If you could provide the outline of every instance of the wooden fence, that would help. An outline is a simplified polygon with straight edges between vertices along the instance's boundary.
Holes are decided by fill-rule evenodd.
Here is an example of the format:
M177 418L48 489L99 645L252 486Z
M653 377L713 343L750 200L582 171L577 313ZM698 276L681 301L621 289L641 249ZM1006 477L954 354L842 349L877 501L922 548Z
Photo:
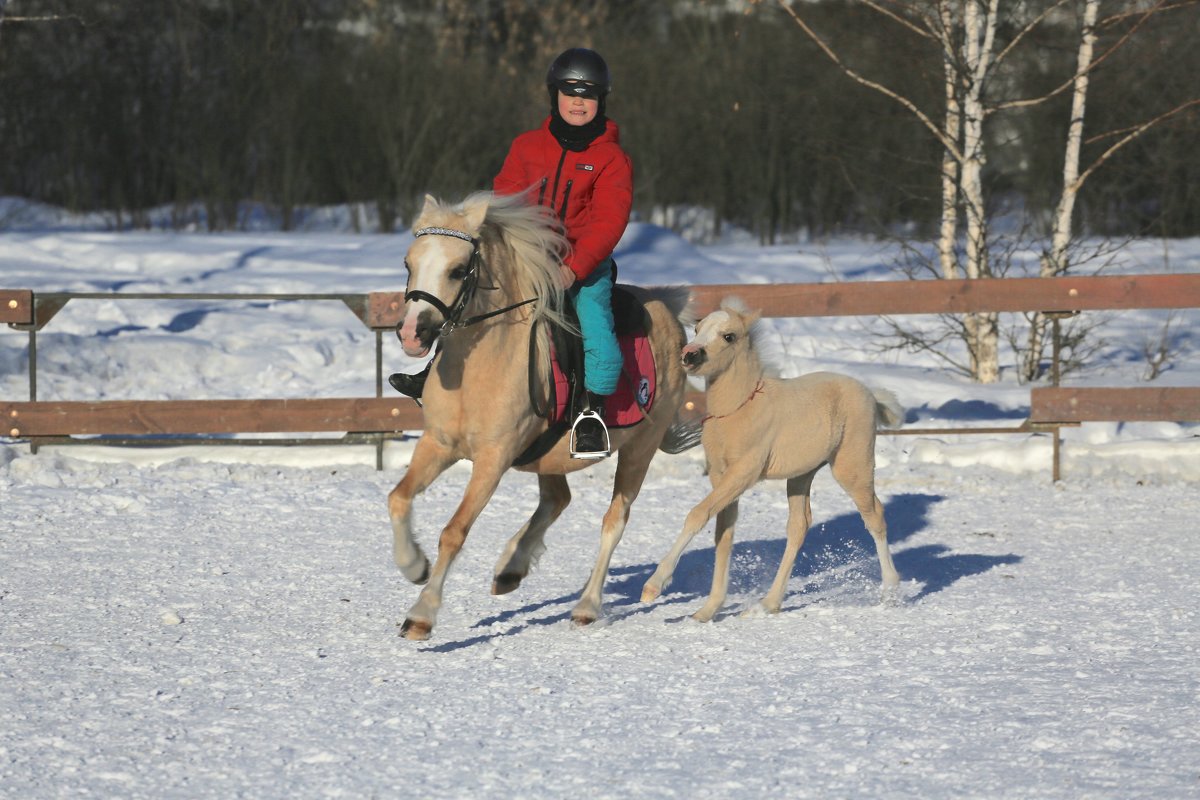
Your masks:
M421 408L408 398L383 395L383 340L400 320L403 294L391 291L365 294L136 294L41 292L0 289L0 321L29 334L29 401L0 400L3 434L31 445L80 442L76 437L100 435L104 444L143 445L204 443L271 444L370 442L376 445L377 465L381 468L383 441L422 427ZM69 301L90 299L126 301L341 301L375 334L375 398L131 401L42 401L37 398L37 335ZM1089 310L1200 308L1200 274L972 280L894 281L822 284L708 285L692 287L699 313L712 311L727 294L736 294L769 317L854 316L1041 311L1053 317L1056 331L1059 319ZM887 435L925 435L1045 431L1053 434L1053 479L1060 479L1060 428L1088 421L1200 421L1200 388L1064 387L1033 387L1029 418L1020 425L1000 428L948 428L887 431ZM218 438L228 434L326 433L342 433L341 439L299 438L279 439ZM703 395L695 392L687 400L693 413L702 413ZM1057 347L1054 372L1057 385Z

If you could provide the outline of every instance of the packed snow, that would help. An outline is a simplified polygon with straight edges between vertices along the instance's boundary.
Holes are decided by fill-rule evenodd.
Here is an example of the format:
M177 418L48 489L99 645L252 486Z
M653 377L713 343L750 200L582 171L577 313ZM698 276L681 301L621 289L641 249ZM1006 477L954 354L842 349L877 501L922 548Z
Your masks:
M594 559L614 466L607 461L570 479L575 501L549 533L547 554L516 593L494 598L488 588L502 545L536 506L536 479L510 472L474 529L448 582L445 603L430 642L400 639L397 626L418 593L393 566L385 496L403 473L414 439L390 443L380 472L371 446L114 448L90 444L39 448L0 438L0 794L9 797L431 797L629 798L892 797L1184 798L1200 795L1200 623L1192 583L1199 570L1200 426L1169 423L1108 424L1064 430L1063 481L1050 481L1051 439L1026 433L881 437L876 475L902 585L899 596L881 603L878 560L857 512L825 471L813 486L814 523L778 616L754 611L782 555L787 504L781 482L761 483L742 500L728 607L709 625L689 619L708 593L713 557L710 532L692 543L662 599L643 605L640 590L707 486L700 452L657 456L612 565L601 621L578 628L568 618ZM374 394L374 336L340 302L101 300L72 301L38 336L38 398L61 400L366 396ZM27 220L0 235L0 288L105 292L361 292L402 289L401 259L410 235L262 231L242 234L118 233L27 207ZM1028 390L1009 375L997 386L976 386L928 357L880 349L878 321L853 318L769 320L785 375L833 368L895 392L908 411L907 429L1018 425L1028 411ZM752 283L891 279L892 246L854 239L761 246L736 238L700 247L651 224L633 224L616 255L626 283ZM1138 386L1147 372L1142 352L1170 323L1171 364L1151 385L1200 386L1195 311L1105 314L1100 352L1067 383ZM1200 240L1131 242L1109 272L1200 271ZM416 502L419 536L428 553L464 491L469 464L447 472ZM0 330L0 398L28 398L26 334ZM418 369L388 336L385 370Z

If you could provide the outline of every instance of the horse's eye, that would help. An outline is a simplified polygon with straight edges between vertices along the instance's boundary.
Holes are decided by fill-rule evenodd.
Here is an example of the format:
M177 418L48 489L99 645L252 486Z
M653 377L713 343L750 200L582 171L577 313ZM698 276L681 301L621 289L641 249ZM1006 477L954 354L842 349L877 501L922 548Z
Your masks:
M465 279L469 273L468 267L460 266L452 270L449 275L449 279L461 281Z
M732 333L725 333L723 336L724 341L728 343L733 343L737 338L736 334Z

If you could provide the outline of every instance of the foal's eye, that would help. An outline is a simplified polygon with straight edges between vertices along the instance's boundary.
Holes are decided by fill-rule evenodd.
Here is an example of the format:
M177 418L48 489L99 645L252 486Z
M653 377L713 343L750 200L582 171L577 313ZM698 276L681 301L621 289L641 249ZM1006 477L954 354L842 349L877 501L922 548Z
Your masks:
M732 333L725 333L723 336L724 341L728 343L733 343L737 338L736 334Z
M468 268L464 266L460 266L455 268L450 272L449 277L451 279L460 281L465 279L469 272Z

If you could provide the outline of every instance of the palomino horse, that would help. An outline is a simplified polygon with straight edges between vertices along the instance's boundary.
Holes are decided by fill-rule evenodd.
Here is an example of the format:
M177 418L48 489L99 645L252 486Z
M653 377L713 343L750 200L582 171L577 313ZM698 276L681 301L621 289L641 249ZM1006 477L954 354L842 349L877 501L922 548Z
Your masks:
M655 600L669 583L680 556L693 537L716 515L714 572L710 597L692 617L709 622L725 599L739 497L759 480L785 478L790 510L785 551L773 583L761 604L769 613L778 613L796 557L811 523L810 488L816 472L828 462L835 479L851 497L875 543L885 589L897 586L899 579L889 553L883 509L874 489L874 449L877 425L893 427L903 422L903 410L890 391L872 390L850 377L822 371L787 380L769 376L754 347L759 312L749 313L738 298L728 298L697 326L695 338L682 350L682 364L690 374L705 378L707 410L702 436L713 491L689 512L678 539L643 588L642 601Z
M403 320L397 332L407 355L424 357L441 334L440 350L424 391L424 428L404 477L388 496L396 563L408 580L425 585L402 625L402 635L414 640L428 639L441 604L447 572L504 474L548 424L533 408L547 405L549 375L547 325L565 325L559 267L566 245L552 216L542 208L481 191L450 207L429 196L413 227L416 238L405 257L409 274ZM685 394L686 378L678 356L686 338L688 294L685 288L644 289L627 288L644 303L651 349L657 372L657 391L645 419L633 426L611 430L611 446L618 452L612 501L602 521L600 553L571 617L578 624L592 623L601 612L601 593L611 559L656 449L675 453L696 443L695 429L673 424ZM509 541L494 569L493 594L515 590L543 551L544 533L572 499L565 475L596 462L571 459L566 436L550 452L518 468L539 474L540 500L531 518ZM464 496L441 534L433 567L415 540L411 519L412 501L446 469L461 458L474 462Z

